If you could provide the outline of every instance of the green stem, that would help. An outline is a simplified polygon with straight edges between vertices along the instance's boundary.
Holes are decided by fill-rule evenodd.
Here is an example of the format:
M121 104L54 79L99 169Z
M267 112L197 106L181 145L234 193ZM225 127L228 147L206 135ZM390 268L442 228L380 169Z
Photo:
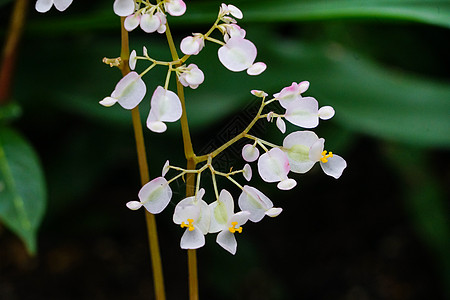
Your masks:
M155 292L155 298L158 300L165 300L165 293L161 259L156 225L156 221L154 215L145 210L146 223L147 227L150 253L152 264L153 276ZM142 185L146 184L149 180L149 173L142 127L138 106L132 110L132 120L136 144L141 182ZM124 16L121 19L121 63L120 67L123 77L130 72L128 63L129 57L129 48L128 33L124 27Z

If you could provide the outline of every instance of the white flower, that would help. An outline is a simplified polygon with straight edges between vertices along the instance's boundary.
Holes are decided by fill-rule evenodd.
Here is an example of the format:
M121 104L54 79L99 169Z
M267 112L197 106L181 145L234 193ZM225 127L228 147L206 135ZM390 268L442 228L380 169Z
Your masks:
M186 4L181 0L165 0L164 3L164 7L167 13L168 12L170 15L175 16L180 16L184 14L186 10Z
M203 48L205 44L204 41L204 36L201 34L193 34L195 35L186 37L181 41L180 48L183 53L187 55L197 55Z
M62 11L66 10L71 4L74 0L37 0L36 4L35 5L35 9L39 12L43 13L49 11L53 5L55 6L57 10Z
M316 127L319 123L319 119L327 120L334 116L335 110L330 106L324 106L319 109L317 100L312 97L302 97L299 99L297 99L289 103L284 116L290 122L295 125L305 128L312 128Z
M221 63L227 68L232 71L237 72L245 70L252 66L257 55L257 50L255 45L251 41L238 37L231 37L226 43L226 44L219 48L218 52L218 56Z
M177 95L173 92L169 90L165 90L162 86L158 86L154 92L151 101L151 108L146 123L148 128L154 132L160 133L166 131L167 127L164 122L174 122L180 119L182 114L182 109L180 100Z
M242 155L244 160L248 162L252 162L258 159L259 155L259 151L256 147L255 145L247 144L243 147L242 151Z
M221 232L217 236L216 241L220 246L234 255L236 252L237 246L237 242L234 234L237 232L242 234L242 227L247 221L249 219L250 213L246 211L242 211L234 214L234 202L232 196L227 190L224 189L220 192L219 199L209 205L211 212L211 221L209 231L211 233Z
M240 196L238 200L238 205L242 211L247 211L250 213L249 220L253 222L259 222L266 215L271 217L275 217L279 215L282 211L282 209L273 207L273 204L269 198L261 192L255 188L250 186L245 185Z
M173 220L175 224L179 224L181 227L186 229L181 239L180 245L182 249L196 249L202 247L205 243L205 236L208 232L210 227L210 220L211 216L209 206L202 198L204 194L204 189L200 189L196 196L185 198L176 205Z
M301 94L305 92L309 87L309 82L307 81L303 81L299 83L298 84L294 82L290 86L283 88L280 92L273 95L274 97L278 99L281 105L285 108L287 108L291 103L296 101L297 100L302 98Z
M197 65L193 64L188 65L190 66L180 68L180 73L177 72L179 80L182 85L186 87L188 86L192 88L192 89L196 89L204 80L204 76L203 72L199 69Z
M167 206L171 199L172 195L172 191L166 179L162 177L157 177L143 186L138 194L140 201L131 201L126 204L129 209L136 210L143 206L152 214L156 214L162 212Z
M122 17L126 17L130 15L134 12L135 8L135 1L133 0L115 0L113 5L113 9L115 14Z
M292 172L299 173L305 173L311 169L316 162L320 162L321 167L326 174L335 178L339 178L342 174L347 165L345 160L340 156L328 151L324 151L324 139L318 137L313 131L298 131L290 134L283 140L283 150L287 154L290 164Z
M272 148L271 150L265 153L259 157L258 164L258 170L261 177L264 181L269 182L279 182L277 187L282 190L289 190L296 186L297 182L293 179L289 179L287 176L290 170L290 167L288 157L281 149L277 148Z
M113 105L118 102L123 108L128 109L132 109L138 105L142 100L146 93L146 86L139 74L133 71L129 73L120 80L117 84L115 88L110 97L106 97L101 101L99 103L104 106L108 107Z

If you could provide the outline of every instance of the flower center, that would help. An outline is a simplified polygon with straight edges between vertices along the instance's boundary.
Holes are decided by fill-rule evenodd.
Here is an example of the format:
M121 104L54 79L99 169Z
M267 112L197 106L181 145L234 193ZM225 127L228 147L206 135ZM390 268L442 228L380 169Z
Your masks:
M193 225L194 220L192 219L187 219L188 223L187 225L185 222L182 222L180 226L182 228L187 227L189 231L193 231L195 229Z
M322 155L321 162L325 163L328 162L328 158L334 157L333 156L333 155L331 151L327 154L327 151L325 150L320 154Z
M229 227L229 230L231 233L235 233L237 231L238 233L242 233L242 227L235 228L236 225L237 227L238 222L233 222L231 223L232 227Z

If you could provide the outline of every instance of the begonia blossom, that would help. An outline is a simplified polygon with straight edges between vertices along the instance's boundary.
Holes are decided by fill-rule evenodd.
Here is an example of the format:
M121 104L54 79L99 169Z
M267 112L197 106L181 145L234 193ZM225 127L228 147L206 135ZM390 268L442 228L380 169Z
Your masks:
M283 151L287 154L291 168L291 171L297 173L305 173L309 171L317 161L320 163L321 167L326 174L335 178L339 178L342 174L347 165L345 160L338 155L324 150L324 139L318 137L313 131L298 131L290 134L283 140Z
M235 6L231 4L227 5L223 3L222 2L220 9L220 14L225 15L231 14L234 17L238 19L242 19L243 18L243 14L241 10Z
M284 117L290 122L295 125L305 128L312 128L316 127L319 123L319 119L327 120L334 116L334 109L330 106L324 106L319 109L317 100L312 97L302 97L291 102L288 104Z
M243 147L242 152L242 156L244 160L248 162L252 162L257 160L259 156L259 152L258 147L257 149L255 145L247 144Z
M153 214L161 213L167 206L171 199L172 195L172 191L167 181L164 177L157 177L143 186L138 194L140 201L131 201L126 204L128 208L134 210L138 209L143 206L144 206L146 210Z
M160 133L166 131L167 127L164 122L174 122L180 119L182 114L182 109L180 100L176 93L169 90L164 89L162 86L158 86L154 92L151 101L151 108L146 123L148 128L153 131Z
M252 66L257 55L257 50L255 45L251 41L238 37L231 37L223 46L219 48L218 52L218 56L221 63L228 69L232 71L237 72L245 70Z
M200 189L197 194L197 195L183 199L176 205L173 217L174 224L179 224L181 227L186 229L181 239L180 243L181 249L196 249L202 247L205 243L205 236L208 232L210 227L210 221L211 215L209 206L202 198L204 194L204 189Z
M110 97L106 97L101 101L99 103L104 106L108 107L118 103L125 109L133 109L141 102L144 97L146 93L146 86L139 74L133 71L129 73L120 80L117 84L115 88Z
M192 88L192 89L196 89L204 80L204 76L203 72L199 69L197 65L193 64L191 64L186 67L182 67L180 72L177 72L178 77L181 84L186 87L188 86Z
M288 157L285 152L278 148L272 148L271 150L263 154L259 157L258 164L258 171L262 179L266 182L278 182L277 187L282 190L289 190L296 186L296 181L287 177L290 170L290 167Z
M211 212L211 219L209 231L211 233L220 232L217 236L216 241L220 246L234 255L236 253L237 243L235 236L235 232L242 233L242 227L247 221L249 219L250 213L246 211L241 211L234 214L234 202L232 196L227 190L224 189L220 192L219 199L209 205Z
M307 81L303 81L299 83L292 82L291 86L290 86L283 88L280 92L273 95L279 102L280 103L282 107L286 108L293 102L303 97L300 95L305 92L309 87L309 82Z
M263 219L264 216L267 215L271 217L275 217L279 215L282 211L282 209L273 207L272 201L265 195L261 192L255 188L250 186L245 185L242 190L242 192L238 200L238 205L242 211L247 211L250 213L249 220L253 222L258 222Z
M37 0L35 5L35 9L39 12L44 13L50 10L53 5L54 5L57 10L62 11L66 10L71 4L74 0Z
M204 41L204 36L201 34L196 33L192 36L185 37L181 42L180 47L181 50L184 54L189 55L197 55L203 48L205 44Z
M180 16L184 14L186 10L186 4L181 0L164 0L164 7L166 12L173 16Z
M130 15L134 12L135 8L135 1L133 0L115 0L113 6L113 10L115 14L122 17L126 17Z

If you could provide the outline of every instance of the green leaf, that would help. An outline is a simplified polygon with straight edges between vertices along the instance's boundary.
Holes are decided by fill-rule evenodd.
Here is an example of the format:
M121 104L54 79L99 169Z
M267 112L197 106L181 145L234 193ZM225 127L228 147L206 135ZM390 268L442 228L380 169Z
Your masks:
M14 131L5 127L0 127L0 218L7 226L23 240L27 247L28 251L33 255L36 251L36 240L37 230L41 222L44 213L46 202L46 191L43 173L36 154L32 148L24 138Z

